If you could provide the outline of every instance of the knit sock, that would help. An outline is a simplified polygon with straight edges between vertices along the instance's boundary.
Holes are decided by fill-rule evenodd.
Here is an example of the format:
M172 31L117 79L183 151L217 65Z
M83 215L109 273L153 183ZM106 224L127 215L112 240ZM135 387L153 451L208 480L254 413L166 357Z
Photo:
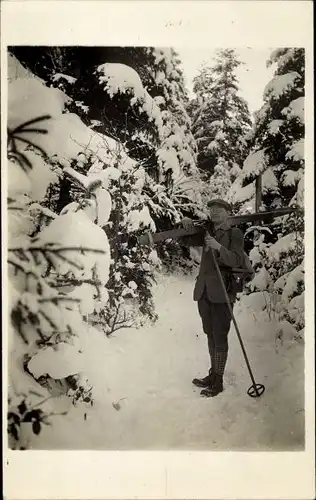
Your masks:
M215 372L215 345L212 338L208 338L208 344L210 357L211 363L211 367Z
M214 367L215 373L221 376L223 376L225 369L228 353L227 351L216 351L215 354L215 362Z

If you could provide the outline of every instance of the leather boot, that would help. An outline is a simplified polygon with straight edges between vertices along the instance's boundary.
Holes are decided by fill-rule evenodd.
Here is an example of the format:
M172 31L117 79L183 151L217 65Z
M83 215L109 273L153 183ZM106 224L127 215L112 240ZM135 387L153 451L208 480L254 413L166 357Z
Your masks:
M214 377L212 385L202 390L200 394L205 397L213 397L217 395L222 392L223 392L223 376L218 374L214 373Z
M223 378L227 357L228 352L225 350L221 350L219 351L215 351L215 364L213 372L214 373L213 378L212 384L208 387L201 391L201 396L208 397L213 397L217 395L223 391Z
M209 374L205 377L200 379L198 378L193 379L192 383L196 386L200 388L207 388L211 386L213 382L214 376L214 375L211 368L209 371Z

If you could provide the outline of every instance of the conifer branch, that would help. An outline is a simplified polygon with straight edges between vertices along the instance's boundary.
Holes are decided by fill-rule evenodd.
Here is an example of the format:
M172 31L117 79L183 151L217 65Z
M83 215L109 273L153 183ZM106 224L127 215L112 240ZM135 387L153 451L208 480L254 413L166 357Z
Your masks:
M14 133L20 132L30 125L32 125L36 123L38 123L45 120L51 119L51 116L49 115L44 115L27 121L21 124L17 127L11 131L12 130L8 129L12 135Z
M48 252L53 253L57 253L65 251L76 251L82 253L88 252L92 253L103 254L107 253L104 250L87 247L70 246L68 247L52 247L53 244L45 244L50 247L48 248L43 247L45 246L31 246L26 248L20 247L12 247L7 250L10 252L16 252L20 251L27 252L33 252L35 251L44 253Z

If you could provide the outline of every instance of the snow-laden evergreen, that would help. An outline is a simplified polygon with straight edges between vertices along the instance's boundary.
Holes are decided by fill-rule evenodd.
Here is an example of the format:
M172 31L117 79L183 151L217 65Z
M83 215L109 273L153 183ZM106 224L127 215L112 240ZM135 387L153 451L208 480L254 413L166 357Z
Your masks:
M110 100L120 104L120 115L125 127L124 134L113 134L113 126L103 126L89 104L78 93L79 78L66 74L65 69L71 66L65 49L48 48L44 53L54 58L54 67L49 70L32 63L22 49L21 59L26 67L21 66L15 57L9 55L9 129L21 134L9 146L9 209L14 221L10 226L12 242L10 263L14 270L48 284L63 297L49 292L43 299L30 295L28 277L12 307L12 318L15 330L27 344L24 322L36 325L36 335L23 355L22 368L52 391L59 390L92 403L93 397L88 382L81 381L84 368L79 354L74 362L66 362L71 353L67 343L75 335L86 336L94 326L108 336L120 328L142 323L145 316L156 319L151 290L154 268L162 264L155 250L137 245L137 236L145 230L156 231L157 225L179 222L183 207L192 215L201 203L196 188L199 178L195 163L195 144L190 129L190 121L181 102L187 97L175 52L164 49L147 49L156 63L152 66L155 86L164 96L150 95L136 70L126 64L110 62L97 65L89 78ZM35 122L36 129L21 130L21 124L44 115L45 134ZM148 162L148 155L139 152L140 144L149 143L157 163ZM16 412L12 414L11 436L15 436L18 428ZM156 73L159 63L166 70L164 79ZM42 295L42 288L35 283L31 292ZM26 66L34 67L44 79L35 76ZM28 395L26 390L17 397L24 400ZM32 265L39 266L34 276L31 272ZM60 354L47 361L59 348ZM73 340L75 352L82 352ZM132 124L128 118L128 113L132 113ZM37 335L41 339L39 353ZM156 173L149 166L157 166ZM104 133L108 127L111 135ZM39 309L49 309L50 314ZM106 262L102 261L105 252Z
M89 127L123 144L129 157L140 163L145 170L145 182L143 192L150 215L154 221L157 230L169 229L180 220L182 214L197 217L203 212L201 196L202 186L196 164L196 144L190 129L190 121L186 109L186 103L188 99L178 56L173 49L148 47L36 47L30 52L26 47L11 47L19 60L51 85L63 89L73 99L68 105L68 110L74 110ZM169 261L177 253L183 253L177 244L173 242L161 245L158 249L159 256L166 262L166 253ZM59 208L70 201L73 189L65 179L61 179ZM80 59L80 70L77 63ZM122 76L120 83L118 74ZM150 119L148 113L154 115Z
M45 403L53 395L44 388L49 386L53 394L57 387L48 383L52 379L57 379L64 390L74 401L81 400L88 404L92 402L91 388L84 372L82 343L84 337L90 334L92 328L86 320L90 311L103 309L108 299L106 286L108 282L111 256L107 235L101 227L107 224L111 209L111 197L107 189L88 175L79 174L66 165L67 173L82 188L84 202L65 207L63 213L57 214L41 205L49 185L56 180L56 175L50 163L50 156L54 153L64 164L77 157L84 147L73 139L77 136L89 142L92 133L75 114L64 114L67 96L57 89L48 89L38 78L23 69L15 58L9 56L8 157L8 204L9 240L8 249L10 317L9 430L12 446L28 446L23 441L23 429L31 424L34 434L39 434L43 423L49 423ZM73 287L63 288L69 276L72 280Z
M298 208L295 214L277 219L269 226L273 234L267 239L264 232L260 231L251 256L257 264L258 272L252 285L255 290L267 290L274 310L283 323L282 329L303 336L304 328L304 222L303 218L304 200L304 98L305 72L304 49L283 48L273 51L267 64L274 64L276 69L273 77L264 90L264 104L256 114L251 140L253 148L245 161L241 172L230 192L231 199L236 203L240 203L241 209L254 206L255 179L258 175L262 175L262 210L271 210L275 208L291 206Z
M250 350L259 380L267 384L264 418L244 392L250 383L243 359L230 355L225 392L219 397L212 428L209 424L209 405L192 392L191 379L208 366L204 335L200 335L201 325L191 298L195 273L182 274L200 260L198 248L185 255L178 243L168 241L154 248L139 246L138 237L146 231L160 231L174 226L183 216L206 217L205 198L220 197L232 202L236 211L254 211L254 178L260 171L263 181L263 209L297 203L302 208L304 124L304 54L298 49L279 49L270 56L277 69L274 78L266 87L264 107L257 113L253 131L249 134L249 112L246 104L238 95L238 85L234 73L238 63L232 50L221 51L213 69L205 68L195 81L196 98L189 103L179 57L173 49L148 47L13 47L9 56L8 149L8 173L10 344L9 430L10 446L17 448L68 448L155 447L239 449L257 442L259 449L302 448L303 440L302 376L304 313L303 215L279 218L268 227L251 226L245 234L255 241L250 256L257 273L237 305L236 314ZM207 154L212 176L203 185L201 159ZM240 427L235 417L236 408L243 411L245 425ZM287 426L279 425L291 413ZM257 423L248 433L254 416ZM253 149L245 160L249 143ZM271 424L262 427L262 418ZM232 344L239 349L236 336ZM167 262L169 274L163 273ZM228 406L226 396L233 398Z
M304 108L305 62L303 49L284 49L274 50L268 63L276 66L274 77L267 85L264 92L264 104L255 114L255 121L250 140L252 144L252 150L244 162L242 175L243 185L249 184L260 174L262 174L263 209L281 206L287 206L294 203L302 207L304 206L303 194L304 184ZM241 201L245 200L245 193L241 193Z
M191 215L198 215L202 208L201 191L202 185L196 163L197 146L191 130L191 121L187 112L188 94L184 82L183 74L180 66L181 62L177 53L173 48L158 48L147 48L147 54L152 59L151 70L157 89L151 88L156 95L154 99L159 103L163 118L163 124L161 141L156 153L159 169L158 180L164 187L168 196L180 212L185 212Z
M195 186L199 183L195 159L197 147L190 128L190 120L186 110L188 98L178 55L173 48L143 47L35 47L31 53L26 47L11 47L19 60L51 85L66 91L73 99L69 109L74 108L83 121L96 130L116 139L124 144L130 157L138 161L142 161L147 173L157 182L161 184L168 197L173 197L176 204L180 207L182 198L190 205L190 210L195 211L199 206L198 191ZM77 63L80 59L80 70Z
M192 119L192 130L198 146L198 166L207 182L206 191L207 196L215 196L219 189L216 180L224 162L229 170L231 179L228 188L234 180L247 152L247 134L250 130L251 120L247 103L239 94L239 88L235 70L241 63L232 49L219 50L212 66L202 68L199 75L195 77L193 90L196 96L190 104L189 109ZM228 190L223 187L220 196L226 198Z

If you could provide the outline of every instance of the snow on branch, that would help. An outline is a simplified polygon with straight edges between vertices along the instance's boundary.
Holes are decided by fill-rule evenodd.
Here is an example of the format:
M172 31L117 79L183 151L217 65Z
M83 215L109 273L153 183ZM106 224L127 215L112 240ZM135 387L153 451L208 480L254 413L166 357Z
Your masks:
M282 173L281 181L283 186L296 186L299 181L304 177L304 170L300 168L300 169L295 171L293 170L287 170Z
M141 110L147 114L150 121L153 120L160 132L163 125L163 122L160 109L155 101L144 88L137 72L127 65L116 63L106 63L98 66L97 71L99 74L99 80L100 84L105 84L104 89L112 98L118 93L131 93L133 96L130 102L131 106L139 105Z
M289 73L275 76L267 85L264 90L264 100L268 100L271 99L275 100L279 99L282 95L287 93L295 87L296 81L301 76L295 71Z
M279 191L278 181L274 173L272 168L269 168L263 173L262 178L262 194L271 193L279 194L280 190Z
M285 155L287 159L291 159L302 163L304 162L304 142L305 144L304 138L301 139L293 143L289 151Z
M272 66L271 65L276 63L278 66L280 68L284 66L290 61L294 58L296 49L292 48L279 48L277 49L276 49L272 52L268 61L268 66Z
M265 150L261 148L261 150L250 153L244 162L242 172L242 178L245 180L251 181L258 176L264 172L268 165L266 159Z
M74 84L77 80L77 78L73 77L72 76L61 73L55 73L52 78L53 81L55 82L59 82L60 80L64 80L68 82L70 84Z
M19 147L19 143L25 146L30 146L34 149L40 152L45 159L47 157L46 153L42 147L26 137L24 134L47 134L47 129L37 126L37 124L50 119L51 115L44 115L32 119L18 125L13 128L8 127L7 133L8 137L7 149L8 153L8 159L16 159L23 170L32 169L32 165L27 156L23 153Z
M35 213L40 213L49 218L50 219L54 219L58 217L58 215L48 208L46 207L44 207L38 203L31 203L29 207L29 209L30 213L34 212Z
M267 249L267 253L271 259L279 260L287 254L292 251L295 251L297 246L297 242L295 233L291 233L287 235L286 235L281 238Z
M278 120L274 120L269 123L267 127L269 132L271 135L275 135L279 133L280 129L283 125L284 124L284 120L280 120L280 119Z
M282 110L282 114L285 115L288 119L291 118L297 118L303 125L305 122L305 109L304 102L305 104L305 99L304 97L300 97L290 102L289 107L287 107Z

